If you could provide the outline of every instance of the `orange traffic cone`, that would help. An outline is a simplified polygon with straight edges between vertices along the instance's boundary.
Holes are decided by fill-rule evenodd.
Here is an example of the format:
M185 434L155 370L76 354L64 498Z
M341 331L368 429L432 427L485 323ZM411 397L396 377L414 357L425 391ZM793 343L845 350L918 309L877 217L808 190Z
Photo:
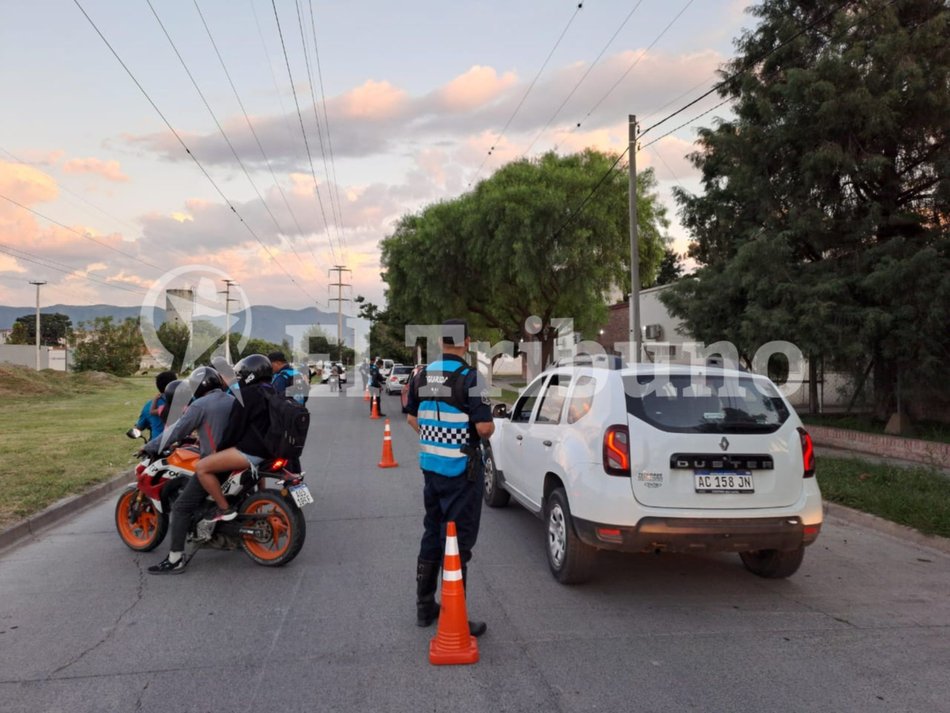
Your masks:
M476 638L470 634L457 538L456 526L454 522L448 522L447 527L443 573L441 603L437 633L430 642L429 653L430 663L436 665L469 664L479 662L479 653Z
M363 401L368 403L371 399L369 390L367 385L364 390Z
M373 397L372 400L371 410L371 414L370 419L380 419L379 410L379 402L378 397Z
M387 468L398 467L398 463L394 459L390 426L390 422L388 418L385 421L381 461L377 465L381 468Z

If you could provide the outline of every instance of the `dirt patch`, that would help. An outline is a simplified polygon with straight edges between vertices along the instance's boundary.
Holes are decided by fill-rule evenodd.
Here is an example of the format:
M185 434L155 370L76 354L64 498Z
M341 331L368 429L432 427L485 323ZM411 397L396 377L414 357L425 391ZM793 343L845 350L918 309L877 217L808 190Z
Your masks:
M69 393L87 393L123 383L120 378L101 372L68 373L50 370L37 371L24 367L8 364L0 364L0 397L12 398Z

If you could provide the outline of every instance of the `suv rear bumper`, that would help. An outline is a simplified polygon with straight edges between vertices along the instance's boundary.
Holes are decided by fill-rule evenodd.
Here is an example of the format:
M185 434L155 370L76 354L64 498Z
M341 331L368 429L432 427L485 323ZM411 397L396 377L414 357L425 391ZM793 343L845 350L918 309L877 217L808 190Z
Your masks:
M672 552L738 552L769 549L793 550L816 541L821 524L805 526L799 517L741 518L718 518L712 519L645 517L635 526L620 526L596 523L574 517L573 521L578 537L584 542L599 549L635 552L667 551Z

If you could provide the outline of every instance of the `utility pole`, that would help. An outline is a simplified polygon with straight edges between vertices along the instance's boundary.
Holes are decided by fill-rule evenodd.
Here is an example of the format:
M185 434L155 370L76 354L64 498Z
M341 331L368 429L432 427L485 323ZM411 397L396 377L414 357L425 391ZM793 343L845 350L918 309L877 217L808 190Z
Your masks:
M347 283L342 283L342 272L353 272L344 266L336 265L328 271L330 273L337 272L337 282L328 284L328 288L335 286L339 289L337 298L331 298L329 302L338 301L338 332L337 336L338 354L338 361L343 362L342 345L342 302L351 300L342 297L342 290L344 286L351 286Z
M35 366L37 373L40 369L40 365L41 361L40 356L41 333L40 324L40 286L46 284L46 281L31 281L29 284L36 286L36 310L35 345L36 349L35 360Z
M628 132L629 146L629 211L630 233L630 269L631 289L629 299L629 341L634 347L633 362L638 364L641 360L641 341L639 287L639 260L637 206L637 177L636 160L638 128L635 115L629 115L629 128Z
M237 283L229 279L222 279L225 284L225 290L218 293L225 295L226 314L225 333L225 360L230 365L231 359L229 339L230 331L230 303L238 301L236 298L230 298L230 291L232 286L236 286Z

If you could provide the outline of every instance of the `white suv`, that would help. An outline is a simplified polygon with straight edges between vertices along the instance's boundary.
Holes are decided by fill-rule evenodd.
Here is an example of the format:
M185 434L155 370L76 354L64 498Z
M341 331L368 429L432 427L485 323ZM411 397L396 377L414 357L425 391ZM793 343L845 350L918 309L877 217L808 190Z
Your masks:
M748 570L764 577L788 577L800 567L805 546L816 540L822 523L822 502L816 479L812 443L794 410L768 378L742 371L711 367L635 365L614 368L574 365L551 368L531 382L518 398L509 414L503 404L495 407L495 430L486 453L484 498L489 507L503 507L511 497L546 521L549 569L563 583L581 582L590 577L596 550L695 552L737 551Z

